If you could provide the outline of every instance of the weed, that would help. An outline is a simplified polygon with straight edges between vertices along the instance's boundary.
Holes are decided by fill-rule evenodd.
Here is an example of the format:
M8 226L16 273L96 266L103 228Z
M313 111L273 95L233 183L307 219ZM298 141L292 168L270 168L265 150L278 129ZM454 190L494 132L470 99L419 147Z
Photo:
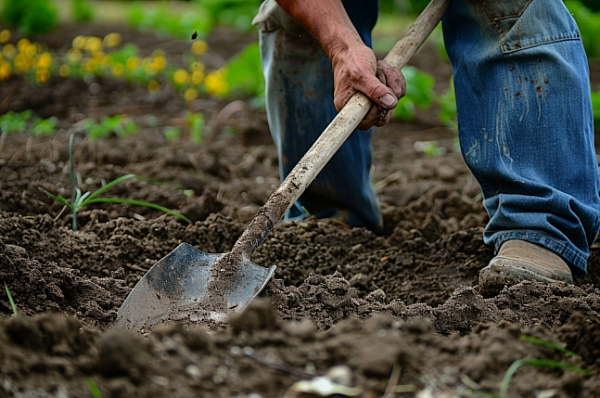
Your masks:
M198 113L188 112L186 117L187 127L187 134L190 141L194 143L200 143L203 139L203 130L205 122L204 114Z
M88 135L92 140L96 140L100 138L105 138L114 132L119 138L131 134L135 133L140 129L133 120L124 118L123 115L117 115L110 117L104 116L99 124L92 119L88 119L84 120L84 127Z
M499 396L502 398L508 398L508 390L512 379L517 370L521 367L524 366L547 367L572 371L588 377L592 372L567 363L550 360L525 358L513 362L505 374L502 381ZM569 356L578 357L575 353L553 342L532 336L522 334L519 339L553 349Z
M586 370L566 363L549 360L537 359L521 359L512 363L505 375L502 382L499 394L501 398L508 398L508 389L513 376L518 369L523 366L549 367L572 371L583 375L588 376L592 374L591 372Z
M182 214L159 205L143 201L130 199L110 198L102 198L98 196L107 190L124 181L133 178L145 181L156 182L153 180L138 176L134 174L128 174L120 177L110 182L93 192L82 193L77 184L75 177L74 154L73 146L74 134L71 134L69 144L70 171L71 191L71 202L62 196L53 194L39 186L40 190L50 197L64 204L71 211L73 219L72 224L73 230L77 231L77 214L83 208L91 204L100 203L111 203L126 204L150 208L161 211L167 214L175 216L188 223L192 222Z
M6 282L4 283L5 291L6 293L14 315L17 315L18 313L17 307L16 306L14 302L11 294Z

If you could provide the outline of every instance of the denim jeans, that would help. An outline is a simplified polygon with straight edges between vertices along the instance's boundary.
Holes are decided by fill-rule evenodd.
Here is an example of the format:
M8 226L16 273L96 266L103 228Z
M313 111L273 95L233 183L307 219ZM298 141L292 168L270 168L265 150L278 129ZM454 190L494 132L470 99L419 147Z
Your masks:
M599 176L595 153L588 66L576 24L560 0L507 0L503 1L453 0L443 20L444 41L453 66L459 125L459 138L464 159L482 188L485 206L490 218L484 233L484 242L497 250L505 240L520 239L542 245L558 254L571 265L585 271L590 248L600 228ZM278 150L281 178L285 177L336 114L333 104L333 80L330 62L311 37L279 8L260 28L261 52L266 83L267 114L272 135ZM371 152L370 131L355 131L288 214L287 218L302 217L304 209L318 217L336 217L354 226L365 226L376 231L382 228L381 210L370 180ZM367 46L371 43L370 33L377 17L377 1L343 0L346 10Z

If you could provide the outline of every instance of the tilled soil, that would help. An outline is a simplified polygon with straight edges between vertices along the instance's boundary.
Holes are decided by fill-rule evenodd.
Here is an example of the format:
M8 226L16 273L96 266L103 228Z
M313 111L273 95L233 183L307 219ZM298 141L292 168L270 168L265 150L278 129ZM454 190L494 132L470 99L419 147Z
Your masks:
M39 90L14 79L0 86L0 98L16 97L7 110L34 104L39 116L59 115L61 130L51 138L17 134L7 136L0 154L0 281L7 286L20 314L14 316L7 295L0 296L0 397L87 397L97 385L103 397L279 397L320 396L295 383L328 374L330 379L356 389L338 390L338 394L368 397L443 397L476 396L499 392L504 375L513 362L524 359L546 360L546 366L525 366L516 372L509 389L509 397L594 397L600 390L600 281L598 248L594 245L587 275L576 275L575 286L526 282L502 291L497 297L484 298L477 292L477 274L493 255L480 238L486 221L477 184L453 147L453 134L425 114L412 123L394 123L374 133L375 185L384 207L385 233L380 236L330 220L309 219L293 223L281 222L256 251L252 260L262 266L278 265L274 278L245 312L229 317L229 327L212 330L197 324L165 323L146 333L133 333L114 326L117 311L134 285L152 265L184 241L209 254L229 251L248 223L279 183L276 153L269 136L264 113L244 106L227 119L220 112L228 101L201 98L191 106L205 113L211 131L201 144L165 140L160 127L143 126L148 115L158 118L158 126L183 120L186 106L178 96L166 91L158 98L119 82L55 82L43 89L47 99L27 102ZM72 217L38 188L69 197L68 137L82 117L114 114L124 107L143 129L136 135L91 142L78 134L75 159L83 193L130 172L167 183L159 185L131 178L107 192L107 196L143 200L183 212L192 224L147 208L118 204L91 205L78 215L79 231L71 230ZM445 156L432 157L414 151L414 141L435 140L448 151ZM127 41L141 42L149 49L163 40L149 35L122 31ZM233 32L219 30L208 44L227 52L227 46L210 44L241 41ZM74 29L67 27L47 39L56 48L71 41ZM426 47L413 62L422 65L441 63ZM592 376L556 367L556 363L588 370ZM102 90L91 93L87 85L96 83ZM101 26L91 25L89 34L103 31ZM571 356L555 347L564 347L575 354ZM77 27L77 34L86 34L84 27Z

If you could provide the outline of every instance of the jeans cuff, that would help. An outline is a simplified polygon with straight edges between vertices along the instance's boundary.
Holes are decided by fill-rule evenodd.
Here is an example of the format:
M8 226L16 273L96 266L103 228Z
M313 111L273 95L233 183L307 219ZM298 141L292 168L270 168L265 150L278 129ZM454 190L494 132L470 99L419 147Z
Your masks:
M506 241L514 239L522 240L543 246L560 256L570 265L575 267L583 272L587 272L587 261L588 255L586 255L579 250L573 248L571 244L558 241L542 232L527 230L513 230L500 233L493 234L493 238L484 239L486 244L493 243L496 254L499 250L501 245Z

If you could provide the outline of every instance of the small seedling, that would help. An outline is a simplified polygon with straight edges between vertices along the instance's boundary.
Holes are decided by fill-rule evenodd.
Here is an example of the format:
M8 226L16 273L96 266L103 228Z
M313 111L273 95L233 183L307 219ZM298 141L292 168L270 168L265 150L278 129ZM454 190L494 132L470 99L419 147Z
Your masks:
M138 176L134 174L128 174L120 177L106 184L94 192L90 192L82 193L77 186L77 182L75 176L74 151L74 134L71 134L69 142L70 178L71 188L71 202L62 196L53 194L39 186L40 190L50 197L62 203L71 210L73 220L72 222L73 230L77 231L77 215L80 210L88 205L96 203L114 203L134 205L146 207L158 210L170 215L175 216L188 223L192 222L182 214L159 205L143 201L130 199L110 198L102 198L98 197L103 192L124 181L133 178L151 182L155 182L154 180Z
M73 230L77 230L77 213L83 208L91 204L98 203L111 203L126 204L146 207L161 211L167 214L175 216L188 223L192 222L182 214L159 205L143 201L130 199L110 198L104 198L98 197L103 192L124 181L131 178L144 179L134 174L127 174L116 179L108 183L94 192L90 192L82 193L80 189L76 187L74 199L70 202L62 196L53 194L40 187L40 190L50 197L61 202L71 210L73 217Z
M537 359L521 359L512 363L505 375L502 382L499 394L501 398L508 398L508 389L513 376L518 369L522 366L526 366L547 367L568 370L587 376L591 375L593 373L586 370L566 363L549 360Z
M91 394L95 398L102 398L102 394L101 391L95 381L91 379L87 379L86 382Z
M593 372L565 363L551 360L526 358L513 362L505 374L503 378L499 394L500 398L508 398L508 389L513 376L520 367L525 366L548 367L572 371L588 377ZM521 340L530 342L542 346L554 349L563 353L569 356L578 357L578 355L571 351L555 343L536 337L523 334L520 337Z
M14 315L18 315L18 311L11 294L6 282L5 281L4 285L6 293Z

